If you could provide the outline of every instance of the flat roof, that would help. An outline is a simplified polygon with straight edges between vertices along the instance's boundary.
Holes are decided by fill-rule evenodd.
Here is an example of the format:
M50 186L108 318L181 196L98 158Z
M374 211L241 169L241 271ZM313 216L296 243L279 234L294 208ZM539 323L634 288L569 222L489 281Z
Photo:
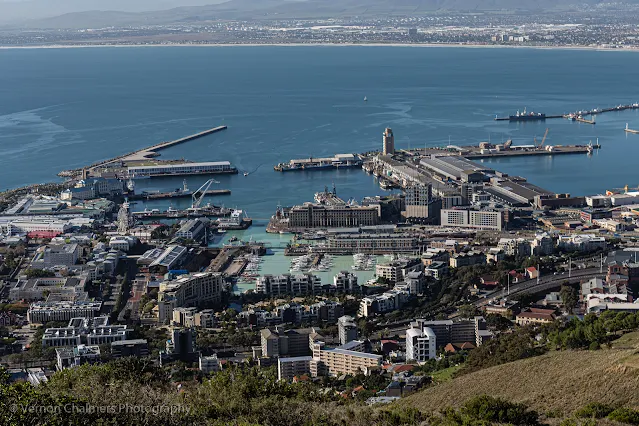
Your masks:
M355 351L337 348L331 349L323 349L324 352L331 352L346 355L365 358L373 359L377 360L381 360L384 356L375 354L368 353Z
M160 169L168 169L186 167L195 167L218 166L230 166L230 161L220 161L218 162L197 162L189 163L173 164L165 165L143 166L134 166L128 167L128 170L137 170Z

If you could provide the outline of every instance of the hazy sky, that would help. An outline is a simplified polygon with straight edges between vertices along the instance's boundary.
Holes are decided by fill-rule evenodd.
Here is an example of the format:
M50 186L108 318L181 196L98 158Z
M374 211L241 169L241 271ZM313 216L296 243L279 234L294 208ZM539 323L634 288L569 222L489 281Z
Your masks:
M227 0L0 0L0 23L17 23L21 20L28 19L36 19L60 15L67 13L93 10L135 12L159 10L182 6L197 6L222 3Z

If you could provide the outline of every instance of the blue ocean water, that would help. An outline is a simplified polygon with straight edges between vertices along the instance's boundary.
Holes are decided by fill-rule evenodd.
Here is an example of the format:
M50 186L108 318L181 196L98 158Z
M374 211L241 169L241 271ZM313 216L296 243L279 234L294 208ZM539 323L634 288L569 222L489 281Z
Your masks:
M633 53L568 50L308 46L304 47L175 47L0 50L0 189L56 180L56 172L224 124L229 130L161 152L164 158L184 158L197 161L229 160L241 170L254 172L247 176L221 176L219 188L230 188L234 194L217 202L246 209L254 218L269 218L278 203L288 205L311 199L314 192L335 183L339 193L348 199L383 193L371 177L357 170L278 174L272 170L273 164L295 158L379 149L384 126L393 127L398 147L476 144L487 139L497 143L512 137L516 144L529 144L549 127L548 145L583 143L599 138L603 148L594 155L499 159L492 162L497 169L527 177L531 182L554 191L581 194L601 192L607 188L639 184L636 168L639 136L624 134L625 122L639 129L639 111L616 112L598 116L596 126L555 119L542 123L512 123L492 121L495 114L506 115L525 108L550 114L635 102L639 96L634 90L639 55ZM181 186L182 179L140 181L140 188L169 189ZM206 179L192 177L188 182L193 189Z

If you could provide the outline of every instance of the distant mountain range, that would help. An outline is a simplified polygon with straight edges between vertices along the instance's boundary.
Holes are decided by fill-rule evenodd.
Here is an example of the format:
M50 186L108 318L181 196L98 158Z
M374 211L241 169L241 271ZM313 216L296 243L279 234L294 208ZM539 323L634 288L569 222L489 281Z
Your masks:
M222 3L215 0L142 0L110 0L106 5L100 0L61 0L55 4L55 17L49 0L29 0L20 2L0 2L0 23L16 27L37 28L94 28L129 25L157 25L207 21L219 19L269 19L306 18L334 18L351 16L372 17L427 14L442 11L531 11L568 10L583 6L604 3L600 0L583 0L577 3L572 0L530 0L523 2L512 0L232 0ZM32 12L39 4L43 5L40 15L29 13L25 5L30 5ZM183 7L167 8L184 2L192 5ZM626 3L637 3L639 0L626 0Z

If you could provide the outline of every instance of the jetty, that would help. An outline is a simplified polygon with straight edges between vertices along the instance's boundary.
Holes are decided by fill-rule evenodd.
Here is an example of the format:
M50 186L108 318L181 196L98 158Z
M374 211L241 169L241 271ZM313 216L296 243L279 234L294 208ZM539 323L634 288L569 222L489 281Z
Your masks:
M595 120L588 120L583 117L588 116L593 116L609 112L639 109L639 103L634 103L630 104L618 105L617 106L605 108L595 108L591 110L581 110L565 114L547 115L543 115L543 118L539 117L532 117L529 119L513 119L510 117L495 117L494 121L509 121L516 122L537 121L549 119L563 118L585 123L590 124L595 124Z
M100 167L110 166L114 163L119 163L124 164L128 162L133 162L142 163L160 155L159 151L190 141L198 139L227 129L227 126L223 125L171 141L166 141L128 153L112 158L100 161L79 169L66 170L57 174L61 177L68 177L72 178L81 175L90 175L92 171Z

